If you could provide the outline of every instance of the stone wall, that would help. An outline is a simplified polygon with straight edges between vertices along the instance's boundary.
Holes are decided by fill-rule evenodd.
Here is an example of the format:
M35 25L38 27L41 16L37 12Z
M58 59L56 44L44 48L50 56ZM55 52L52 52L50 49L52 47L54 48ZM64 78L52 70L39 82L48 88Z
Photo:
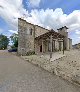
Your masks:
M66 28L62 28L61 30L58 30L59 33L65 36L64 41L64 48L65 50L69 50L69 42L68 37L68 33Z
M72 49L72 39L69 39L69 48Z
M36 25L35 28L35 37L37 37L41 35L47 33L45 32L49 32L50 31L46 29Z
M42 44L42 39L38 40L40 41L36 40L35 41L35 53L40 53L40 47ZM43 48L43 53L48 52L48 41L44 40L43 41L43 46L42 50Z
M18 54L23 55L27 55L25 54L30 51L34 52L32 51L39 52L40 52L40 45L42 44L41 41L39 45L38 43L40 42L37 43L35 40L35 37L37 37L47 32L48 32L50 31L42 27L35 25L32 24L27 22L26 20L19 18L18 21L18 32L19 36L19 40L18 44L19 42L18 47ZM32 34L31 36L29 32L31 28L32 30ZM44 51L42 52L45 52L45 46L43 49ZM45 42L44 43L45 45Z
M59 43L57 39L55 41L55 50L58 51L59 49Z
M28 23L24 20L19 18L18 21L18 32L19 36L18 43L18 54L22 55L26 55L26 53L30 51L34 51L34 26L33 25ZM31 28L32 30L32 36L29 31L30 31Z
M18 31L19 37L18 41L19 39L18 44L18 54L22 55L26 55L27 52L35 52L39 53L40 51L40 47L42 44L42 41L41 40L37 42L36 43L35 38L46 33L47 32L49 32L49 30L44 28L37 25L33 25L33 24L27 22L26 20L19 18L18 21ZM70 50L68 49L71 48L71 39L69 42L68 36L68 32L67 32L65 27L58 31L59 33L65 36L64 41L64 45L66 46L64 46L66 50ZM47 41L43 41L43 47L42 45L43 48L43 52L45 52L50 51L48 49L49 45L48 47L49 43L48 45ZM55 50L58 51L59 49L59 44L58 39L55 39ZM61 42L61 51L63 49L63 45Z
M42 45L41 41L42 42L43 41L39 40L40 41L36 40L35 41L35 52L36 54L40 52L40 45Z
M59 50L60 51L64 50L63 49L63 41L59 41L59 47L60 45Z
M19 35L18 40L18 54L25 54L25 46L26 46L25 33L24 27L25 21L24 20L20 21L22 20L18 19L18 37Z

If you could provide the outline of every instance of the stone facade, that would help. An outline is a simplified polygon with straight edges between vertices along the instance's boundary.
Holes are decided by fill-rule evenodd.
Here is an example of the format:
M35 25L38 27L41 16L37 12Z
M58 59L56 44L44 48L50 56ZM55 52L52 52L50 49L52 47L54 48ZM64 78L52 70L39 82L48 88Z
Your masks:
M34 32L35 34L34 30L34 26L33 25L28 23L24 20L20 19L18 19L18 33L19 37L18 41L19 39L18 44L18 53L24 55L28 52L30 51L34 51ZM29 30L32 30L31 36Z
M66 27L63 27L59 29L58 30L59 33L65 36L64 41L64 49L67 50L73 49L72 48L72 39L68 38L68 34L67 29L69 29L65 26Z
M72 39L69 38L69 49L72 49Z
M49 32L50 31L46 29L37 25L35 25L35 37L37 37L41 35L47 33L45 32Z
M18 54L23 55L25 55L29 52L35 52L36 54L42 52L42 53L49 52L51 51L50 44L50 39L48 38L44 40L43 39L35 40L36 37L40 37L39 36L44 34L50 31L50 30L44 28L37 25L33 25L33 24L27 22L26 20L19 18L18 21L18 32L19 36L18 43ZM53 39L52 44L52 51L55 52L53 51L58 51L61 50L59 51L63 50L63 40L60 40L56 38L57 39ZM65 41L65 48L67 51L69 47L70 49L71 45L71 40L69 41L68 37L68 33L64 31L66 30L65 27L63 29L58 31L59 33L65 36L64 43ZM70 43L70 47L69 45Z

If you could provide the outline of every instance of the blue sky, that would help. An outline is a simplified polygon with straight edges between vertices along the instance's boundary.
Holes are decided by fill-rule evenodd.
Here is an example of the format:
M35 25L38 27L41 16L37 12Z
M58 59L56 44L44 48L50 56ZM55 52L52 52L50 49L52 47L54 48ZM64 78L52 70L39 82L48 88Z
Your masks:
M68 14L74 11L75 10L76 10L80 9L80 0L73 0L75 1L71 0L55 0L57 1L53 0L41 0L39 7L36 8L39 9L44 9L48 8L52 9L61 8L64 12L64 13ZM28 0L24 0L23 2L26 8L28 8L30 11L31 7L27 7L25 2Z
M7 35L8 37L12 34L17 32L18 28L17 25L17 21L18 17L21 17L25 19L29 22L34 23L32 24L37 24L46 28L52 29L52 28L56 31L58 30L56 29L66 25L69 29L68 31L69 33L69 37L73 39L73 44L79 43L80 41L80 0L12 0L14 1L10 0L0 0L0 33Z

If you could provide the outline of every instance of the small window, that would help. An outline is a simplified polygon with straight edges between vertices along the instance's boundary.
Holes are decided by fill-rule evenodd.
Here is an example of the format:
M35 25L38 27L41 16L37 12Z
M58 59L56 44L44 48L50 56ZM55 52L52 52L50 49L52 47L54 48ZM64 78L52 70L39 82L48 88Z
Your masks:
M26 34L28 35L32 35L32 30L34 29L30 28L26 28Z
M30 31L30 35L32 35L32 31L33 29L31 27Z

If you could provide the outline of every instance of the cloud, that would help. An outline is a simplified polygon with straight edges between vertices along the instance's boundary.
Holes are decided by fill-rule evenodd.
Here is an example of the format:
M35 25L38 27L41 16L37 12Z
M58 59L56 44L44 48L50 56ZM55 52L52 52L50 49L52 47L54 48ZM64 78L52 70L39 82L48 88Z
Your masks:
M32 23L35 24L39 25L46 28L51 29L53 28L56 32L57 30L57 29L63 26L67 26L69 29L68 28L69 33L71 31L75 33L74 31L77 30L79 31L76 31L76 34L79 35L80 31L79 33L80 29L80 10L74 10L72 13L68 14L64 14L63 10L60 8L56 8L55 10L51 9L47 8L49 9L43 10L45 9L39 9L41 10L35 9L31 10L30 14L28 11L28 10L25 9L22 2L24 0L0 0L0 17L1 17L5 20L8 25L10 25L11 30L10 30L7 32L13 33L13 32L17 31L18 27L18 17L25 17L25 18L27 21ZM42 0L29 0L30 5L33 7L38 7L41 1ZM15 31L13 31L14 29Z
M16 33L17 34L19 32L12 30L7 30L11 33Z
M75 39L72 34L70 37L73 39L73 44L77 43L77 41L78 43L80 39L78 38L80 34L80 10L75 10L71 13L69 15L65 14L64 13L62 9L60 8L54 9L56 10L50 9L49 8L45 10L43 9L39 10L35 9L31 11L30 16L26 18L27 21L32 23L35 24L36 24L43 27L51 29L53 28L56 32L57 30L57 29L63 26L67 26L69 29L67 31L72 33L75 35ZM78 30L76 34L75 31L77 30Z
M19 17L23 17L25 14L27 17L28 13L26 10L27 9L24 9L22 2L22 0L0 0L0 17L2 17L7 23L8 24L13 28L11 29L13 29L17 30L17 26L18 22L17 24L17 18Z
M0 35L3 31L3 29L0 29Z
M80 14L80 10L75 10L70 14L69 15L65 14L64 13L62 9L60 8L54 9L56 10L50 9L49 8L45 10L43 9L40 10L34 9L30 11L32 12L28 13L28 12L24 7L22 1L23 0L12 0L14 1L10 0L0 0L0 16L10 25L12 29L10 30L17 30L18 26L17 23L18 25L18 20L17 22L18 17L25 17L25 18L28 22L32 22L31 23L39 25L50 29L50 28L56 30L56 29L66 25L67 27L68 25L69 29L68 31L80 30L80 16L79 18ZM41 0L30 0L30 3L39 5L40 1Z
M70 14L69 15L65 14L64 13L61 8L58 8L54 10L53 9L49 9L43 10L44 9L39 10L35 9L31 11L30 15L31 16L26 18L27 21L32 23L37 24L39 25L48 28L46 27L50 28L54 28L52 29L56 30L61 27L64 26L70 27L69 28L68 32L69 31L71 31L80 30L80 16L79 18L80 14L80 10L76 10L74 11Z
M30 7L39 7L39 5L41 1L42 0L29 0L28 5Z
M80 31L78 30L76 30L75 33L79 35L80 35Z

